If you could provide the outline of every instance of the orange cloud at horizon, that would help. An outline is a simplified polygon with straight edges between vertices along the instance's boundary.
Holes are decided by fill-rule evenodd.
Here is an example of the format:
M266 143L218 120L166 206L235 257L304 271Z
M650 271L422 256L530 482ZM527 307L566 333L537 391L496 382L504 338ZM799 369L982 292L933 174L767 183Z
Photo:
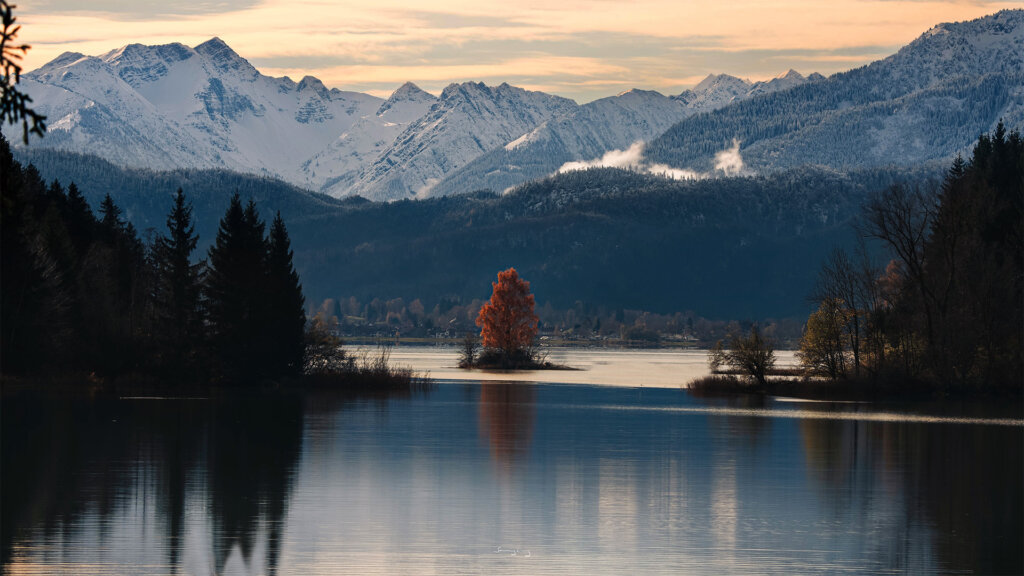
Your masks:
M314 0L240 0L219 3L231 12L161 14L167 8L151 0L129 13L117 2L105 12L83 10L79 0L24 0L15 11L23 27L19 39L34 46L23 62L30 71L68 50L96 56L129 43L158 44L180 42L193 46L217 35L266 74L315 75L331 87L379 92L411 80L434 92L451 81L486 80L556 88L559 94L585 100L608 93L609 88L622 86L669 91L682 89L678 79L700 78L708 73L728 73L757 80L770 78L791 68L828 74L861 65L895 51L936 24L977 18L1007 8L1023 8L1023 2L984 2L889 0L835 0L825 3L811 0L710 2L689 0L640 0L628 3L591 0L497 2L476 0L438 0L427 5L395 0L376 0L372 3ZM99 10L105 2L84 5Z

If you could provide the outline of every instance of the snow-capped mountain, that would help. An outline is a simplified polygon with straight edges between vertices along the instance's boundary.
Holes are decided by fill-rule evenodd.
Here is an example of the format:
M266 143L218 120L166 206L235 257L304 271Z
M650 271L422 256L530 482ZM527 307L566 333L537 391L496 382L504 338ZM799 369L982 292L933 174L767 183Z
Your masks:
M638 140L647 140L656 136L693 112L682 102L653 91L631 90L618 95L590 102L567 114L548 121L521 136L478 157L464 167L453 171L431 190L432 195L444 195L483 189L502 190L529 180L551 174L566 162L596 158L610 150L625 148Z
M809 80L791 69L787 74L767 82L754 83L727 75L710 75L695 87L676 96L668 97L654 91L633 90L591 102L566 115L549 121L505 145L483 154L462 168L453 171L431 190L431 195L445 195L482 189L503 190L530 180L550 175L567 162L593 160L610 151L626 149L638 141L647 141L659 135L676 123L697 113L716 109L756 94L792 88ZM815 73L810 78L821 77Z
M789 89L805 83L825 79L821 74L813 73L806 77L791 68L789 71L770 80L754 82L726 74L710 74L693 88L686 90L672 98L684 103L694 113L712 111L753 96Z
M23 76L25 89L49 118L49 134L38 145L93 153L122 165L156 168L191 167L223 167L241 171L271 174L295 182L300 176L300 165L325 147L364 116L372 115L385 101L362 93L328 90L317 78L307 77L298 82L263 75L216 37L193 48L178 44L157 46L129 45L96 58L68 52L41 68Z
M958 152L967 152L980 133L991 131L1001 119L1011 128L1024 126L1024 10L1007 10L974 21L937 25L894 55L874 63L815 82L807 82L786 90L754 96L713 112L685 119L649 144L646 151L650 160L679 168L703 171L712 168L715 154L737 139L745 166L756 171L781 169L806 164L817 164L843 170L856 167L916 164L949 159Z
M96 57L69 52L23 77L24 88L49 118L50 133L35 145L93 154L124 166L160 169L213 167L274 176L303 187L339 196L358 194L377 200L457 193L483 187L502 188L550 173L565 161L585 160L654 137L684 117L743 99L759 85L725 75L711 76L693 89L671 98L649 91L633 90L581 106L567 99L507 85L452 84L437 98L407 82L385 100L365 94L326 88L321 81L309 75L298 82L264 75L217 37L192 48L178 43L155 46L132 44ZM804 80L793 72L784 79L793 85Z
M412 83L406 83L395 91L377 110L375 114L363 116L326 147L304 162L302 166L303 184L312 189L321 189L336 196L346 196L363 168L367 167L394 143L397 136L413 122L423 116L438 99Z
M805 77L795 70L791 69L788 71L770 80L756 82L751 85L745 96L750 97L762 94L766 94L788 89L809 82L816 82L826 78L818 73L813 73Z
M363 171L349 191L369 198L390 200L429 195L431 188L447 174L462 167L485 152L500 147L530 131L545 121L573 112L579 106L571 100L539 92L529 91L506 84L490 87L483 83L450 84L426 114L409 125L388 149Z
M48 116L49 134L32 145L93 154L123 166L159 169L215 167L279 177L294 184L338 196L358 194L377 201L450 194L485 188L500 190L553 172L566 162L589 161L644 140L645 162L705 173L713 169L715 155L737 140L747 170L766 171L811 163L841 169L942 160L968 148L980 132L990 131L1000 118L1011 127L1024 126L1024 10L1007 10L975 21L938 25L888 59L827 78L790 71L772 80L754 83L728 75L710 75L692 89L671 97L636 89L580 106L571 100L507 85L451 84L437 98L409 83L387 98L329 88L308 75L300 81L264 76L217 37L194 48L175 43L159 46L129 45L97 57L68 52L21 78L38 111Z
M685 91L674 97L691 109L699 111L714 110L746 97L753 85L749 80L739 78L726 74L711 74L691 89Z

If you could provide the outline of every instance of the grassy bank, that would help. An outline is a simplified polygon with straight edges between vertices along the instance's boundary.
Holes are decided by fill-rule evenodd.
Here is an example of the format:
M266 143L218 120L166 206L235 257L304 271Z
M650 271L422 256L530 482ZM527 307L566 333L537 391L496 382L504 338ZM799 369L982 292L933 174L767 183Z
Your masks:
M91 374L69 373L56 373L25 376L0 375L0 390L5 395L33 391L95 395L184 397L205 397L248 390L254 393L332 389L364 392L375 391L386 393L407 391L412 392L429 389L432 385L429 375L417 373L407 366L391 365L389 350L381 348L375 355L367 352L358 356L342 355L343 360L322 370L278 379L252 380L241 382L223 382L204 376L187 379L161 379L145 373L131 373L112 378L101 378Z
M735 374L714 374L691 381L686 387L690 391L703 395L728 394L754 394L792 397L813 400L849 401L908 400L942 398L1005 398L1016 401L1024 399L1021 389L1000 387L988 388L948 386L940 387L921 381L903 380L895 381L860 379L846 379L834 380L812 377L777 376L768 379L763 386L743 376ZM774 372L789 372L789 370L778 370Z

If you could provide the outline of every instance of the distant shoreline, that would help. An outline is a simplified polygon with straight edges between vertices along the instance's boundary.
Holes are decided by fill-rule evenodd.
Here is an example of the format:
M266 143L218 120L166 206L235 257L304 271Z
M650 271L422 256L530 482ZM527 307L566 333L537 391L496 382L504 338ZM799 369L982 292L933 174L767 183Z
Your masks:
M923 382L899 382L871 381L864 378L833 381L806 377L790 377L770 378L764 386L751 383L733 374L712 374L689 382L685 389L698 396L713 396L758 395L794 398L819 401L892 401L938 399L948 399L952 401L1001 398L1024 401L1024 394L1019 388L1005 387L978 389L980 388L950 386L939 388Z
M544 341L538 346L543 349L556 348L589 349L653 350L666 349L696 351L707 350L711 343L693 342L663 341L659 343L636 341L602 341L551 339ZM346 346L391 345L418 347L461 347L462 338L403 337L395 338L380 337L340 336Z

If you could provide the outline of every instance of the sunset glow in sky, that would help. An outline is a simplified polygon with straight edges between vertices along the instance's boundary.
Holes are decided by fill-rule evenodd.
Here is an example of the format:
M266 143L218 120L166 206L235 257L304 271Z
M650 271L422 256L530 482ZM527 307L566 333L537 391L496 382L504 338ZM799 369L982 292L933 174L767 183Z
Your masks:
M475 0L434 0L430 2L383 0L364 2L321 0L199 0L179 3L160 0L21 0L15 13L23 27L19 39L34 46L24 62L28 71L67 51L97 55L129 43L159 44L178 42L193 46L217 35L266 75L317 76L329 87L386 95L407 80L435 93L451 82L483 81L489 84L504 82L570 97L583 102L635 87L675 94L711 73L727 73L755 80L768 79L791 69L828 74L852 68L889 55L937 23L972 19L1007 8L1024 7L1023 2L860 0L713 1L661 0L519 0L515 2Z

